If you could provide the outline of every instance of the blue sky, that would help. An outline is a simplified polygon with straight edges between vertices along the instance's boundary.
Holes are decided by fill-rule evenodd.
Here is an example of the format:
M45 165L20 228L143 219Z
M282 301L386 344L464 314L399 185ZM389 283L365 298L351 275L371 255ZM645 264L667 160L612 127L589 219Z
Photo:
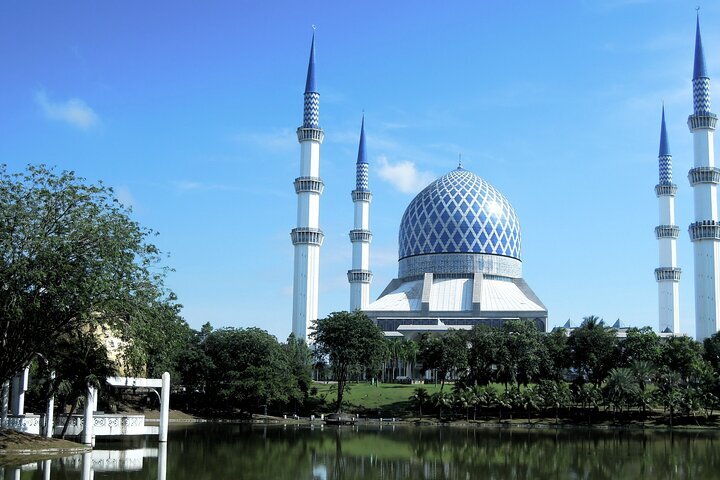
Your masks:
M510 199L522 223L524 276L548 308L551 326L591 314L636 325L657 325L657 288L653 273L658 263L654 228L658 221L655 192L661 101L665 101L677 196L682 327L693 335L692 249L686 230L693 217L692 194L685 175L692 163L692 141L685 122L690 113L695 4L681 0L509 1L425 2L241 1L194 2L174 1L143 2L3 2L0 8L0 161L19 171L27 163L47 163L111 185L139 222L161 233L157 240L175 271L167 280L184 306L183 315L194 328L209 320L215 326L260 326L284 340L291 328L292 250L289 233L295 222L296 200L292 183L299 172L299 149L294 132L302 120L302 98L312 26L317 25L317 80L321 98L320 123L326 134L321 156L321 175L326 185L321 205L321 225L326 235L321 255L321 314L348 308L349 290L345 273L350 267L351 192L361 115L365 111L370 184L375 197L371 208L373 299L397 273L397 231L404 208L424 184L454 168L461 152L465 167L489 181ZM710 77L720 79L719 3L704 1L700 12ZM720 105L720 87L713 85L714 105Z

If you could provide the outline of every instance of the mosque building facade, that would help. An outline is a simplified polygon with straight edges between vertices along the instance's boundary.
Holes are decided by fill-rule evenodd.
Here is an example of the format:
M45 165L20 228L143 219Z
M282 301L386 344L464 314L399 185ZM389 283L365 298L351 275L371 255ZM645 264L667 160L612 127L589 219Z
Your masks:
M370 211L371 195L363 116L356 166L355 188L351 193L354 206L354 224L349 236L352 246L352 266L347 275L350 286L350 310L362 309L390 337L414 337L423 333L441 333L450 329L469 329L476 325L500 326L509 319L532 320L540 331L547 331L548 310L523 278L520 223L508 199L486 180L460 166L429 184L409 203L399 227L398 275L384 289L375 301L370 302L370 287L373 276L370 267ZM693 137L694 163L687 176L694 193L694 221L687 227L694 254L695 327L697 340L701 341L720 330L720 225L717 196L720 169L715 165L714 138L717 117L710 109L710 80L707 74L698 18L696 29L693 77L693 112L687 119ZM319 258L323 234L319 227L320 198L324 185L319 176L320 148L324 135L319 126L319 96L315 84L314 41L313 37L306 82L303 124L297 131L301 149L300 176L294 182L298 197L297 226L291 232L295 253L293 292L293 332L298 338L307 339L313 322L318 315ZM679 287L681 272L677 262L677 240L681 234L675 218L675 198L679 187L673 182L672 165L663 106L658 162L660 179L655 187L659 208L659 224L654 228L659 247L659 265L655 272L658 289L658 330L663 336L680 334Z

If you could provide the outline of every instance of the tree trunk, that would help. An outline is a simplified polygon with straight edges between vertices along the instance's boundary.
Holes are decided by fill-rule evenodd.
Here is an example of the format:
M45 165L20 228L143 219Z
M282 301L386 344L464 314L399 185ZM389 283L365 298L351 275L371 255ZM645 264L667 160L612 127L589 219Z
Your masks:
M78 400L80 399L76 399L74 403L71 406L70 412L67 415L61 434L61 439L65 439L66 432L69 425L69 421L77 406Z

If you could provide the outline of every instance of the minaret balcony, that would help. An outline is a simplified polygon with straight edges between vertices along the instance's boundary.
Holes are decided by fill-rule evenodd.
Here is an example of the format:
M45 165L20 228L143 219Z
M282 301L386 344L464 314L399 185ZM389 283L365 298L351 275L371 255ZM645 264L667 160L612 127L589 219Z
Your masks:
M361 242L370 243L372 239L372 235L371 231L367 230L359 229L354 229L349 232L350 241L354 243L357 242Z
M676 267L662 267L655 269L656 281L670 281L679 282L681 275L681 269Z
M680 230L678 226L672 225L660 225L655 228L656 239L666 238L677 239L679 235Z
M297 136L299 142L309 141L307 140L316 141L322 144L324 137L324 131L318 128L299 127L297 130Z
M322 194L324 187L324 183L320 178L316 177L299 177L294 180L294 185L296 193L307 192L311 192L315 193Z
M362 201L370 203L372 199L372 193L368 190L353 190L352 193L352 198L353 202Z
M293 245L304 244L316 245L321 246L323 242L324 236L322 230L314 228L302 227L292 229L291 236Z
M662 196L670 196L674 197L676 194L678 188L676 184L659 184L655 186L656 195L659 197Z
M691 241L710 240L720 240L720 222L713 220L705 220L692 223L689 227L689 232Z
M373 276L372 272L367 270L362 270L359 269L355 270L349 270L347 273L349 283L371 283Z
M708 112L700 115L695 114L688 116L688 126L692 132L694 129L710 129L714 130L716 126L717 120L717 116L712 113Z
M720 183L720 168L714 167L696 167L689 170L688 176L691 186L695 186L704 183L716 184Z

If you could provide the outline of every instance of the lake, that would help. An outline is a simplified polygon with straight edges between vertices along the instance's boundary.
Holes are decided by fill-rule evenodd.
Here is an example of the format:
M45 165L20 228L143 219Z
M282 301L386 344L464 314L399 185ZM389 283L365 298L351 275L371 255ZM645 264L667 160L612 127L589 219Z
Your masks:
M720 478L720 434L704 432L693 433L639 432L572 430L534 430L449 427L372 426L352 427L268 426L202 423L171 427L168 444L160 446L155 438L133 438L121 441L98 441L93 453L25 465L18 469L4 468L4 480L31 479L77 479L198 480L209 479L316 480L391 479L603 479L674 478L705 479Z

